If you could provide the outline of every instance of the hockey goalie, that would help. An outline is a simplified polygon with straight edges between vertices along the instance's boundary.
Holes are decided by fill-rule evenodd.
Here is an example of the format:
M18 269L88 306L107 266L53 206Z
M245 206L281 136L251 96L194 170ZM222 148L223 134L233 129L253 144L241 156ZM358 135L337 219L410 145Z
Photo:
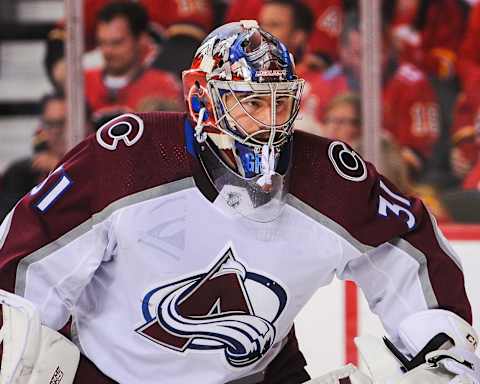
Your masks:
M345 143L294 131L294 123L300 108L304 80L298 77L293 57L282 42L259 27L253 19L220 26L205 38L183 78L186 112L130 113L114 118L70 151L53 172L19 201L0 226L0 287L29 301L2 294L4 355L1 370L3 383L72 383L79 349L81 353L75 384L301 384L311 379L295 336L294 320L311 297L335 278L354 281L364 293L372 311L380 318L390 342L363 346L371 372L364 375L352 368L330 375L332 383L381 383L459 382L480 384L478 360L474 354L477 337L471 326L472 314L460 261L420 199L405 194ZM73 345L54 332L70 327ZM376 367L384 358L391 362L386 369ZM317 378L317 383L329 383L328 378ZM317 353L328 353L328 344Z

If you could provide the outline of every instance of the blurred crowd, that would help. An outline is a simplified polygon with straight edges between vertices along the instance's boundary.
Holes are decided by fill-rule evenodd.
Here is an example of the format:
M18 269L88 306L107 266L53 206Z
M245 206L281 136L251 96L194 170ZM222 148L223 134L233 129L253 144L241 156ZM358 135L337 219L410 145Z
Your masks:
M361 62L362 48L359 3L355 0L84 0L86 58L85 63L85 109L88 121L84 135L93 133L111 118L125 112L184 110L180 73L189 67L195 51L208 32L222 23L255 18L265 30L280 38L294 55L299 75L306 80L302 109L295 128L313 134L342 140L362 154ZM405 193L420 195L439 221L459 220L455 206L459 200L466 204L480 194L480 41L480 0L383 0L382 7L381 64L382 68L382 106L381 161L375 165ZM66 68L65 53L65 23L61 19L45 38L46 52L44 67L52 86L52 92L41 100L41 117L33 141L33 156L12 163L2 176L0 192L0 219L27 192L51 171L66 151L64 136L66 118L65 93Z

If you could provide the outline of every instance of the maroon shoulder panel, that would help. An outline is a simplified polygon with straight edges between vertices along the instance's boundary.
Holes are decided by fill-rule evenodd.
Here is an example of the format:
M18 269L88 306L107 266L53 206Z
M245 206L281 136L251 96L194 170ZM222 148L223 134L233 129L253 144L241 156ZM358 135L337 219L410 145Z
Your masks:
M183 113L151 113L116 118L102 127L98 135L91 135L68 153L61 162L61 166L54 171L43 183L36 187L19 202L14 210L8 233L0 253L0 288L10 291L14 290L17 265L21 259L53 241L84 222L111 203L121 198L140 191L190 176L190 171L187 154L183 142Z
M124 117L118 121L114 119L103 127L96 141L95 150L96 163L101 171L101 177L97 177L98 183L95 193L97 197L96 204L96 210L100 210L112 202L128 195L160 185L191 176L191 172L184 142L183 126L184 114L180 113L152 112ZM142 133L138 118L143 122L144 128Z
M400 238L404 239L426 256L429 277L440 307L455 312L471 323L472 319L470 304L465 292L463 274L450 255L444 252L436 237L435 226L422 202L417 198L403 195L389 180L378 174L373 165L362 160L345 144L328 140L301 132L295 132L294 165L292 173L291 193L323 215L331 219L347 230L351 236L365 245L376 246L386 242L394 242Z
M301 132L296 132L294 143L294 164L291 187L292 194L322 214L328 217L342 226L354 237L362 243L371 246L376 246L408 232L409 228L404 221L396 216L389 216L383 217L378 215L378 198L379 194L378 175L373 165L363 161L359 156L353 156L349 147L342 143Z

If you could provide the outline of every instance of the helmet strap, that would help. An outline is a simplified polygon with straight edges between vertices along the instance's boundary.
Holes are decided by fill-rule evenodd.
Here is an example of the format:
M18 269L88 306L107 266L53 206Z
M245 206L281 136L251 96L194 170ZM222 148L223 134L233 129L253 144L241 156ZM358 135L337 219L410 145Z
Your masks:
M203 122L206 109L205 107L202 107L199 112L199 113L195 128L195 133L194 135L198 143L204 143L207 138L207 133L203 131L204 126Z
M262 176L257 180L257 184L264 189L271 188L272 182L272 177L275 173L275 152L274 148L267 145L263 145L262 147L261 168Z

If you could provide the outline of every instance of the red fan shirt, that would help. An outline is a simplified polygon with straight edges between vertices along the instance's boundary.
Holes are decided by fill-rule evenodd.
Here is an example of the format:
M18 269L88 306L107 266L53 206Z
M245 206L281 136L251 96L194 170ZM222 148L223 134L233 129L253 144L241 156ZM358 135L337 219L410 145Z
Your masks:
M181 93L181 88L177 80L170 74L160 70L149 68L140 73L123 87L115 90L107 86L103 71L99 69L88 70L85 75L86 93L86 97L93 113L100 113L113 110L122 111L142 111L165 110L178 110L182 108L183 103Z
M404 64L399 67L395 73L386 83L383 90L383 110L384 128L391 133L399 144L413 149L423 156L428 157L431 153L432 147L438 137L439 127L439 116L438 103L433 89L426 75L418 68L410 64ZM341 93L348 91L350 87L347 79L340 66L333 66L324 73L316 75L307 73L303 76L307 82L302 108L305 115L313 115L316 120L322 120L325 108L334 97Z
M342 93L349 91L349 86L346 77L342 75L340 75L341 67L337 66L332 66L327 72L307 71L301 74L301 76L305 81L305 85L303 93L301 109L302 109L302 115L305 115L318 122L323 120L325 109L330 101L336 96Z
M225 19L226 23L238 21L242 20L257 19L259 13L261 9L263 4L263 0L232 0L226 12Z
M343 15L342 0L327 0L323 1L313 0L303 0L312 9L315 18L315 22L313 31L309 41L309 50L314 53L326 54L334 61L338 59L338 51L339 37L342 31L343 19Z
M432 148L438 137L439 133L439 109L436 95L426 75L418 68L410 64L403 64L398 69L393 77L389 80L385 86L383 94L384 128L393 134L397 141L400 145L409 147L426 157L430 156Z
M401 49L401 60L413 62L423 70L438 77L443 78L449 77L456 73L457 56L465 31L465 22L464 13L461 6L457 0L441 0L440 1L432 2L428 10L425 26L417 33L413 30L408 34L404 28L400 33L403 37L404 44ZM404 19L402 24L402 15L399 15L399 19L394 22L394 34L401 30L407 20ZM409 19L411 24L413 19Z
M480 34L480 3L478 3L471 11L466 32L460 50L458 68L460 77L465 88L469 88L469 84L478 83L478 79L480 79L480 42L479 38Z
M343 12L341 0L327 0L323 1L313 0L302 0L306 5L311 8L315 22L314 27L308 45L309 51L316 53L322 53L327 55L334 60L338 59L338 39L342 29L343 19ZM233 0L230 5L227 11L225 21L230 22L248 19L257 19L259 13L264 2L263 0Z

